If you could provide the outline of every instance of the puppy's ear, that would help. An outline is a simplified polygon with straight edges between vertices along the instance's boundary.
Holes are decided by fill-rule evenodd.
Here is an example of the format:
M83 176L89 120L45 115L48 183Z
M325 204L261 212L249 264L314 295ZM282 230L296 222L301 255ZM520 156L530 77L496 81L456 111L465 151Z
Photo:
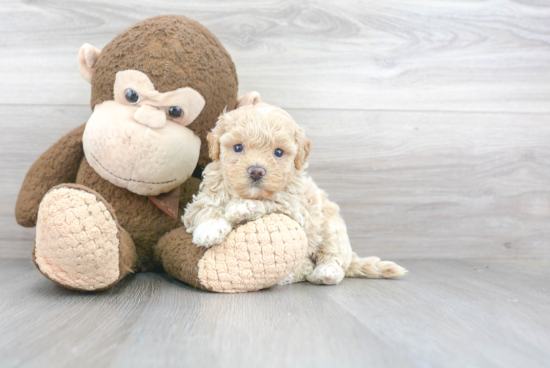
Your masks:
M220 147L219 138L223 135L225 128L227 116L224 110L224 114L220 116L215 126L211 132L207 135L207 139L209 146L209 155L212 160L217 161L219 160L220 151Z
M298 147L298 152L295 159L295 166L297 170L300 170L305 164L311 148L312 142L308 140L305 134L304 129L298 128L295 135L296 143Z
M237 108L248 105L255 105L261 102L261 97L259 93L255 91L254 91L247 93L237 98Z

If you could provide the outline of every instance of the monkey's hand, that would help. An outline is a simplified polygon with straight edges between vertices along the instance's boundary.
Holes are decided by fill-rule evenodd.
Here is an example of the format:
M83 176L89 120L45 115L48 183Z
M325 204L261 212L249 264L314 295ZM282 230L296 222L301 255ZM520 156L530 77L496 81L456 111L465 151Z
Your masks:
M224 241L229 233L231 232L232 228L231 224L223 218L215 220L210 220L200 224L196 228L193 232L193 243L198 246L209 247L219 244Z
M258 219L266 214L266 210L265 206L263 202L257 200L243 199L236 199L229 202L225 209L225 219L229 222L233 224L237 224L246 221L252 221Z

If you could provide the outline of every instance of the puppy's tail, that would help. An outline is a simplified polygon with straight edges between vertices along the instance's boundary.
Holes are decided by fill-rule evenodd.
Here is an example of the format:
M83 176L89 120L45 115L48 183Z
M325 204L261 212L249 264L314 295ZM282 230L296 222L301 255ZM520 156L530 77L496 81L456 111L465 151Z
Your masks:
M404 275L408 271L404 268L391 261L382 261L377 257L372 257L362 258L358 257L356 253L353 253L351 263L345 274L346 277L375 278L396 278Z

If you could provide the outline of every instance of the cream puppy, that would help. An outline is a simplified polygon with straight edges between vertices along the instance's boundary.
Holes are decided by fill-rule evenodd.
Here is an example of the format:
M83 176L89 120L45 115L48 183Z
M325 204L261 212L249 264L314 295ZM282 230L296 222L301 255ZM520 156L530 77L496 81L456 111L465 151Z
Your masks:
M208 136L210 156L214 161L205 168L199 194L194 197L194 201L188 205L182 219L188 231L193 233L193 242L199 246L209 247L221 243L234 226L242 222L254 220L270 213L286 214L302 226L308 238L308 255L297 269L281 283L285 284L306 281L318 284L338 284L345 277L392 278L404 275L408 271L393 262L383 261L376 257L360 258L352 251L345 224L339 213L339 207L328 199L326 193L320 189L306 173L306 161L311 145L303 131L285 110L263 103L241 107L221 116L212 132Z

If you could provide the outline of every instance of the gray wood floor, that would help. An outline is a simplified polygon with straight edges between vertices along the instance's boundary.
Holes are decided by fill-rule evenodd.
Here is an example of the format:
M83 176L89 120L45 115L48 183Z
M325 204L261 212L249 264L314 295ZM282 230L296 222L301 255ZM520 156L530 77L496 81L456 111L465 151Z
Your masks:
M385 0L381 1L341 0L337 1L283 0L120 1L60 0L27 1L0 0L0 285L0 367L162 367L261 367L549 367L550 358L550 170L550 3L538 0L496 1ZM80 77L75 55L85 41L101 49L114 35L146 17L176 12L201 21L220 38L236 62L241 93L257 89L266 101L288 109L314 142L309 173L341 206L353 246L361 254L400 260L411 272L401 280L347 280L335 288L300 284L241 295L218 295L195 290L162 274L140 274L128 277L110 291L92 294L67 291L44 279L29 261L35 230L17 227L13 213L19 187L30 164L59 137L89 119L90 87Z
M409 367L547 367L550 359L550 261L460 260L411 260L402 262L411 273L403 280L373 280L347 279L339 286L322 287L306 283L269 289L255 293L228 295L198 291L163 274L146 273L127 278L110 290L99 293L84 293L65 290L42 277L28 260L0 260L0 366L49 367Z

